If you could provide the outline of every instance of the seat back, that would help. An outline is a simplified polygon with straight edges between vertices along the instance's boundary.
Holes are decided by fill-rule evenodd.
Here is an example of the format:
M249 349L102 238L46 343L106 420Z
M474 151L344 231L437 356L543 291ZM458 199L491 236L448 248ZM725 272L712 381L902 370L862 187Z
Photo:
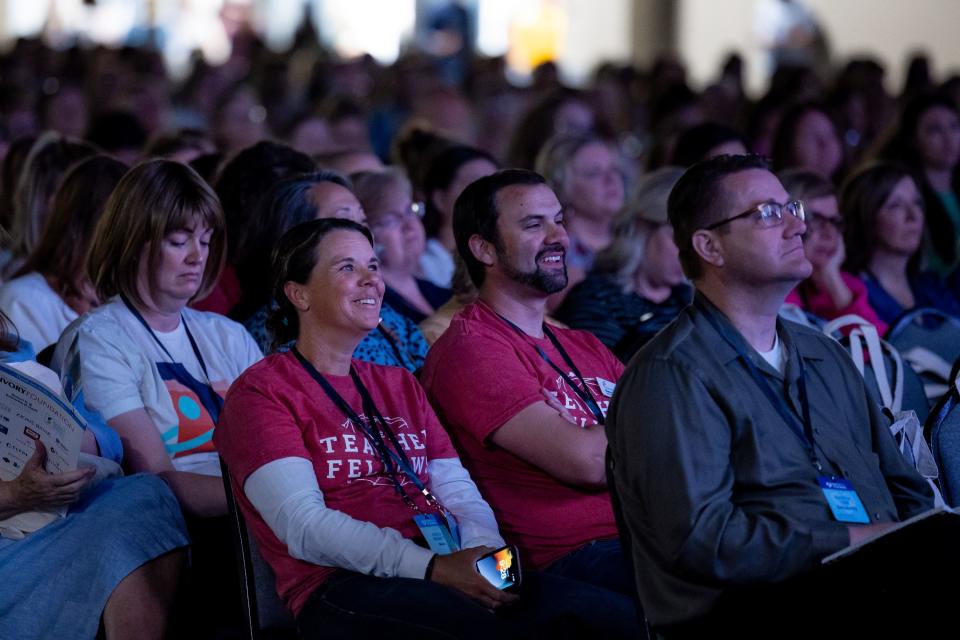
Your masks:
M236 503L227 467L221 458L221 466L230 522L240 578L242 606L247 625L249 640L255 640L265 638L295 638L296 625L292 615L286 608L277 594L275 574L259 552L256 543L243 516Z
M910 362L923 380L928 398L934 401L939 400L947 390L951 368L960 356L960 319L932 308L917 308L903 314L891 324L884 338L896 347L906 361Z
M952 507L960 506L960 391L955 381L950 390L932 410L926 427L930 437L932 451L940 472L940 488L945 502Z

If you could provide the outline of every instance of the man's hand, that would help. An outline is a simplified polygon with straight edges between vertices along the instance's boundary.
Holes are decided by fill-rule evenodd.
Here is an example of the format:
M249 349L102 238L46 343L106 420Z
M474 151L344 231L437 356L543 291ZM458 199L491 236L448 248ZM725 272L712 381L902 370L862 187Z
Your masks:
M577 425L577 421L558 399L556 395L544 388L541 391L547 405L558 412L560 416L572 424Z
M867 525L847 525L850 537L850 545L854 545L866 540L880 535L895 526L897 523L876 523Z
M496 550L489 547L476 547L445 555L439 555L435 557L430 580L457 589L490 609L494 609L517 600L518 596L499 590L480 575L476 568L476 561L485 554Z
M36 440L35 452L24 466L22 473L9 483L10 506L16 508L18 512L37 510L47 510L70 504L77 500L81 492L95 474L95 469L85 468L59 474L52 474L45 471L46 449L42 442Z

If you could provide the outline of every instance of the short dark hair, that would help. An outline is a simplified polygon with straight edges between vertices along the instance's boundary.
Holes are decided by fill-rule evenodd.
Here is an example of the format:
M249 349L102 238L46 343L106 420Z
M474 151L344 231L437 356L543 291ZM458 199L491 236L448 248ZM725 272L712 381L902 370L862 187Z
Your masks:
M272 256L273 298L275 305L271 308L266 327L273 335L273 347L282 346L297 338L300 330L298 311L288 299L284 290L285 284L291 281L301 284L305 284L318 261L317 247L326 234L339 230L355 231L362 234L373 247L373 236L368 228L353 221L339 218L324 218L305 222L287 230L278 242Z
M680 134L673 152L672 165L688 167L703 159L710 150L720 145L730 142L740 142L746 149L747 145L745 138L737 130L722 124L714 122L706 122L690 128Z
M674 240L679 252L680 262L687 277L694 280L703 275L699 257L692 247L692 236L698 230L721 218L725 214L728 198L722 186L722 180L730 175L753 169L770 170L769 163L762 156L751 154L747 155L723 155L696 163L686 171L672 190L667 203L668 217L674 231Z
M497 194L505 188L516 185L524 185L533 186L547 183L539 173L522 169L507 169L482 178L470 184L457 199L454 206L453 229L458 252L465 264L471 279L477 288L481 287L485 278L485 266L472 254L469 244L470 238L475 235L496 244L499 240L497 234L497 222L499 215L496 202Z

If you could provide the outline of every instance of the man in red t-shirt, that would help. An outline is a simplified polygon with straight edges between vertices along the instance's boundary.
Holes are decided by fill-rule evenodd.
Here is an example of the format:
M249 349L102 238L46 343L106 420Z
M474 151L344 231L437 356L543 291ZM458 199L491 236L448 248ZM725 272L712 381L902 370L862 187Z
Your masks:
M479 300L462 310L428 353L421 380L442 422L447 426L467 468L495 512L505 539L519 545L524 566L587 582L610 591L613 598L635 593L620 547L605 478L604 457L607 444L602 422L623 366L592 334L544 325L545 306L549 295L564 288L567 282L565 259L568 243L561 204L540 175L528 171L506 170L472 183L455 202L454 232L459 252L479 290Z

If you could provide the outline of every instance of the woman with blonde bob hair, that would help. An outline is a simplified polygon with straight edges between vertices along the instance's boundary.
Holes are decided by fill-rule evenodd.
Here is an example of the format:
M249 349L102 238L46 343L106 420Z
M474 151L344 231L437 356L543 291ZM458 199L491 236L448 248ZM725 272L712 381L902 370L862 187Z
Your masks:
M119 435L123 446L125 471L155 473L167 481L185 514L193 545L192 563L186 601L197 610L189 613L192 629L199 635L213 635L217 624L240 618L231 584L237 579L231 547L222 543L228 536L227 509L218 456L212 440L227 388L240 373L263 356L243 326L217 314L189 309L187 303L205 294L216 282L225 257L224 216L214 191L188 166L171 160L153 160L134 167L118 183L96 228L88 259L88 271L102 305L68 327L59 341L54 362L62 362L61 373L69 384L83 392L87 407L97 410Z
M202 296L215 284L225 256L224 218L218 199L210 187L190 167L170 160L154 160L136 166L123 177L107 201L105 213L98 223L88 259L88 271L102 305L67 328L58 345L55 362L64 361L63 373L77 375L88 406L101 412L123 441L128 472L156 472L168 480L187 515L212 516L227 513L218 459L211 439L227 387L248 366L262 357L260 351L242 326L221 316L189 309L187 303Z
M692 292L684 277L680 264L671 226L668 222L666 204L670 192L685 170L678 167L664 167L645 176L639 181L623 212L613 222L611 244L598 254L591 271L585 280L572 289L557 313L557 319L574 328L590 331L625 362L641 346L690 302Z

